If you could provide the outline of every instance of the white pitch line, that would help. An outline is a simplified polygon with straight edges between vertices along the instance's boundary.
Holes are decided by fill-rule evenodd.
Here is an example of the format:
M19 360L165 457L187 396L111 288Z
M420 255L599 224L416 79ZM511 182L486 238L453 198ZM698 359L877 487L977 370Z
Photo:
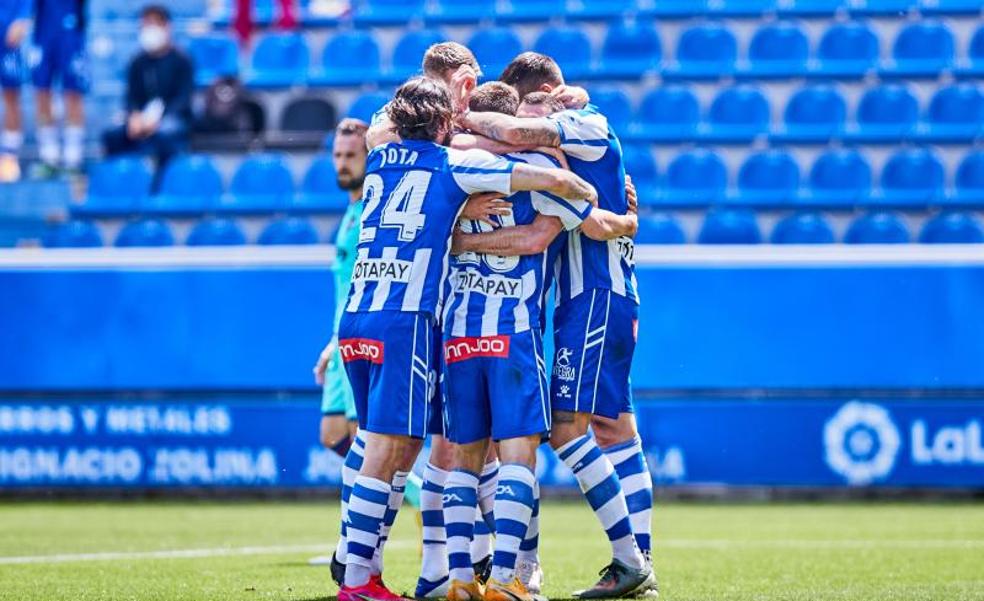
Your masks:
M271 555L295 553L326 553L333 550L335 546L328 544L308 544L302 545L227 547L196 549L178 549L153 551L117 552L103 552L25 556L0 556L0 565L14 565L106 561L176 559L261 555ZM417 544L410 541L389 541L386 548L408 548Z

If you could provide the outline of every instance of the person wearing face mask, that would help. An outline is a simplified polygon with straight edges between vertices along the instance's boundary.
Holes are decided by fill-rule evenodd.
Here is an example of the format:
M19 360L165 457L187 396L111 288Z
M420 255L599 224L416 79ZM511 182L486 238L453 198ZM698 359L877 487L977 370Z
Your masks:
M103 137L106 154L110 156L121 154L147 154L156 157L159 173L168 160L187 146L192 118L191 104L194 87L194 70L191 60L171 43L171 15L165 7L151 4L142 10L139 42L142 50L132 61L128 69L127 90L125 98L127 117L125 125L106 131Z

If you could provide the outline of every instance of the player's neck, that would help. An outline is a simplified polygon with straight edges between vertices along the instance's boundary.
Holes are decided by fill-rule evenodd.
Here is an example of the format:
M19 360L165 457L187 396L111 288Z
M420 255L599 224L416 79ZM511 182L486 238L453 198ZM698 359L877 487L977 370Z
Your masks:
M355 204L361 200L362 193L361 189L354 189L348 191L349 199L350 204Z

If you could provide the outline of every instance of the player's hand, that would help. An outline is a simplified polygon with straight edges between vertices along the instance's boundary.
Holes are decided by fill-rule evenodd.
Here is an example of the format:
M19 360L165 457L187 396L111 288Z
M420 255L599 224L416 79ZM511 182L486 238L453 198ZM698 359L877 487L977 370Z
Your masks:
M466 252L463 247L463 237L467 234L456 227L453 232L450 254L454 256L458 256L465 252Z
M335 342L334 339L328 343L321 353L315 365L312 370L314 375L315 381L317 385L322 386L325 380L325 373L335 351Z
M550 95L560 102L566 109L582 109L588 104L590 97L585 89L577 86L560 85L551 91Z
M27 19L19 19L12 22L9 26L7 30L5 42L8 48L16 48L20 47L27 35L28 30L30 26L30 21Z
M476 71L470 65L461 65L451 78L450 83L456 115L467 111L471 94L477 86L477 81L478 77Z
M129 117L127 121L127 136L132 140L142 139L145 135L145 127L143 118L140 113L134 112Z
M625 188L628 207L628 214L632 214L634 215L638 214L638 202L637 191L633 183L630 175L626 174L625 181Z
M512 206L510 202L503 200L503 195L495 192L472 194L467 201L461 214L461 218L484 222L494 227L498 227L499 223L493 218L496 216L505 216L511 214Z

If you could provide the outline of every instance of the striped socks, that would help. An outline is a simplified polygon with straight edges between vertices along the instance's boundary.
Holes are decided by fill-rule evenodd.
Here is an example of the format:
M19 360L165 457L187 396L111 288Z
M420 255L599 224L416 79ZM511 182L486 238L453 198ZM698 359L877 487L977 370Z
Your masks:
M519 560L538 562L539 525L540 491L538 483L535 483L533 488L534 500L533 508L529 524L526 535L519 548Z
M626 501L618 477L612 464L589 436L581 436L570 441L557 450L558 456L573 472L592 509L598 518L612 546L613 554L615 558L632 567L639 568L644 565L644 560L636 544L631 525Z
M365 444L365 434L360 430L354 439L345 458L342 470L341 508L341 524L340 535L335 554L336 559L343 564L346 562L347 550L347 536L346 532L347 508L353 485L363 463Z
M499 471L499 478L495 500L495 525L496 537L492 571L492 577L499 582L510 582L514 578L516 561L520 546L527 534L534 505L534 487L536 483L534 472L524 465L514 464L504 464Z
M443 495L448 472L427 463L423 473L423 481L420 494L420 506L423 528L423 546L421 572L421 577L429 581L433 582L445 577L448 573L447 542L443 511Z
M652 479L643 450L640 438L636 435L633 439L605 449L605 453L613 465L619 478L626 501L632 529L638 546L644 554L651 553L651 518L653 506L653 486Z
M345 585L349 587L358 587L367 583L372 572L373 560L379 545L381 531L389 506L392 489L391 483L360 475L355 479L348 505L347 534L347 551L345 579Z
M383 570L383 556L385 544L388 539L388 536L399 510L402 505L408 477L408 472L404 471L395 472L391 485L391 489L387 507L382 525L380 529L380 534L376 552L373 558L372 573L374 575L382 574Z
M474 577L470 548L473 537L478 499L479 476L471 472L463 470L454 470L448 475L444 489L444 521L446 529L448 558L451 579L467 583L473 581Z
M478 498L479 510L476 516L474 535L471 547L471 554L472 564L477 563L492 554L492 534L494 526L494 504L499 474L500 462L496 459L485 464L479 478Z

